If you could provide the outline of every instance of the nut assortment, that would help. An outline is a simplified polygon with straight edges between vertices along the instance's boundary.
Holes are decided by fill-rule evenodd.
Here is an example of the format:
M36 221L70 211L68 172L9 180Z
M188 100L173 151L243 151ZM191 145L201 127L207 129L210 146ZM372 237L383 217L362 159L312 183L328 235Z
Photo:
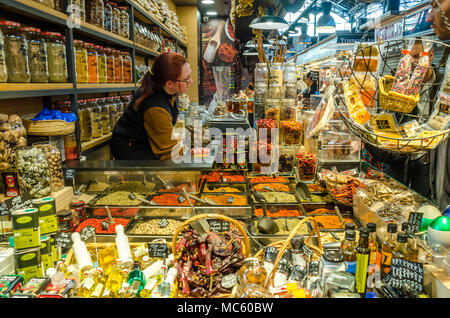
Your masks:
M131 234L137 234L160 235L173 235L178 227L184 222L172 219L167 219L167 225L163 227L161 226L162 224L160 223L162 219L152 219L148 220L142 219L135 224L134 223L128 233Z
M42 149L35 147L27 147L17 150L17 163L20 183L22 188L26 189L29 193L31 198L41 198L50 195L52 192L50 171L48 162L45 154Z
M14 168L16 163L16 149L21 148L27 146L26 131L23 125L22 120L18 115L14 115L0 114L0 170L5 170Z
M61 153L55 144L47 143L39 143L34 145L42 149L45 153L50 170L52 190L57 191L61 190L64 186L64 178L62 164Z

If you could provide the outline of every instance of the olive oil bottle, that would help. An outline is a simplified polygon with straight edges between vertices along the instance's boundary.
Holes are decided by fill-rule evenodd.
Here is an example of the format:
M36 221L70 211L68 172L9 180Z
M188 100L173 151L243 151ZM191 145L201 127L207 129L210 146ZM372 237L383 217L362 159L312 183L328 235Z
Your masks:
M389 223L387 227L388 236L386 240L382 242L381 253L381 274L383 277L387 275L390 271L392 259L392 254L396 246L395 237L396 232L397 234L397 224L393 223Z
M105 287L106 287L108 291L113 297L118 295L119 291L121 290L122 284L124 280L124 274L123 269L121 265L121 261L120 260L116 260L116 264L112 269L106 281L106 283Z

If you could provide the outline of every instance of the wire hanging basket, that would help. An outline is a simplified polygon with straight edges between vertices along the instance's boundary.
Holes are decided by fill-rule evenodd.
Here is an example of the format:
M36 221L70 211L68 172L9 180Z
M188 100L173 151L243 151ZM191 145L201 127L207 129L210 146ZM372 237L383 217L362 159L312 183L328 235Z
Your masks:
M337 85L353 77L360 90L361 99L365 100L364 104L374 106L370 110L371 115L387 113L396 116L414 119L419 116L409 114L418 104L420 100L420 95L411 96L400 94L391 90L394 79L395 69L391 68L388 63L389 56L401 55L402 50L405 40L415 40L428 41L432 42L435 50L450 48L448 44L430 39L408 38L409 39L389 40L389 41L361 44L352 53L353 58L347 59L341 62L341 69L348 70L347 73L338 72L335 79ZM335 94L336 101L344 106L345 110L340 107L335 107L348 129L365 143L380 149L399 154L422 154L437 147L449 137L450 129L430 131L425 134L412 137L398 138L373 132L369 127L357 122L345 112L349 108L343 94ZM377 72L369 67L370 57L364 53L373 51L379 51ZM362 72L354 69L353 61L355 56L362 57L366 71ZM374 92L367 90L364 83L368 80L376 83ZM434 110L436 100L439 96L439 87L433 100L426 100ZM431 85L440 85L439 82Z

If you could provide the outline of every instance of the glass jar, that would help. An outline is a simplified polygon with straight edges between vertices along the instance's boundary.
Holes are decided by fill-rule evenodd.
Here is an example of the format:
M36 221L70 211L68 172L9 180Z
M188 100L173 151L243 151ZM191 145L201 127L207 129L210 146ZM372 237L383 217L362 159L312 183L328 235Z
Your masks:
M312 153L307 152L303 150L300 150L300 151L296 153L297 163L299 178L300 181L310 181L314 179L316 174L317 162L316 155Z
M297 116L297 112L296 101L295 99L285 99L281 100L281 109L280 120L283 121L295 121Z
M24 36L20 31L20 24L12 21L0 21L0 31L2 32L4 40L4 52L6 60L6 65L8 77L8 82L19 83L30 83L30 76L28 60L28 55L27 42Z
M271 83L270 85L269 83L268 98L271 99L280 99L281 97L281 85L277 83Z
M255 85L262 84L267 86L268 80L268 70L267 63L256 63L255 68L255 75L254 77Z
M87 50L88 58L88 83L97 83L99 82L98 63L98 54L93 43L86 43L85 45Z
M272 63L270 67L270 73L269 84L277 84L282 85L283 81L283 74L282 67L282 63Z
M21 181L21 187L28 191L31 198L40 198L48 196L52 193L50 172L49 165L43 150L34 146L30 147L25 147L16 150L17 156L17 162L18 174Z
M67 114L72 112L71 109L71 105L70 101L60 101L56 103L55 102L54 109L55 109Z
M104 7L104 29L107 31L112 32L112 15L113 15L111 2L105 2Z
M80 138L82 142L89 141L92 139L92 114L90 109L89 109L87 105L87 101L84 99L80 100L78 100L79 116L80 134Z
M75 60L76 75L76 79L77 83L88 83L89 78L88 71L88 59L87 50L83 41L79 40L74 40Z
M102 130L104 136L110 132L110 127L109 108L107 104L106 106L104 99L102 98L98 98L97 101L98 104L101 109Z
M278 167L278 173L293 173L296 160L295 162L295 150L290 148L280 148L279 152Z
M71 134L69 135L65 135L63 136L64 146L65 159L68 160L73 160L77 159L77 144L75 134Z
M122 57L123 61L123 83L132 83L132 62L131 57L129 52L121 52Z
M302 130L302 125L300 122L296 121L282 121L281 124L282 132L283 144L286 146L297 146L301 144Z
M0 27L0 83L5 82L7 82L8 77L6 63L4 48L4 37Z
M278 125L280 118L280 100L278 99L268 99L266 100L265 113L265 119L273 119Z
M119 35L120 35L121 23L121 13L116 3L112 2L110 2L110 3L112 7L112 14L111 25L112 23L111 31L116 34Z
M319 271L320 280L321 286L325 286L325 282L327 278L331 273L336 272L345 272L345 268L344 257L339 251L326 251L322 256L320 260Z
M102 136L103 134L102 119L101 106L100 108L96 100L97 99L89 99L88 102L88 107L90 108L92 115L92 137L94 138L98 138Z
M80 18L82 21L86 21L86 9L85 0L69 0L69 4L75 5L79 7L80 8L79 13L80 11Z
M264 105L266 98L267 100L268 89L268 85L266 84L256 83L255 88L254 94L255 112L254 110L255 115L255 119L260 119L264 118Z
M123 95L116 99L116 105L117 103L118 112L119 110L121 115L124 112L131 101L131 95Z
M45 42L40 34L41 30L37 28L27 27L19 29L24 33L27 40L28 52L28 57L30 76L30 81L38 83L47 83L49 75L48 73L47 54Z
M112 132L114 128L116 121L117 123L116 105L110 98L106 98L106 100L105 104L108 106L109 110L109 116L110 128L110 132Z
M303 143L307 152L313 153L317 154L318 150L318 138L316 137L310 138L306 138L306 133L309 126L315 115L315 111L312 111L304 110L302 115L303 129Z
M97 45L93 48L97 50L98 58L98 69L99 83L107 83L107 67L106 63L107 63L106 59L106 55L105 51L103 47L99 45Z
M41 35L45 37L48 59L49 82L66 82L68 78L67 68L66 63L66 45L61 34L56 32L42 32Z
M126 7L118 7L118 8L120 11L120 35L126 38L129 38L130 36L129 23L129 16Z
M34 1L43 5L50 8L54 9L55 4L54 0L34 0Z
M51 183L51 187L54 192L61 190L64 186L64 177L62 163L62 158L58 143L59 142L37 142L32 145L36 147L42 149L46 157L49 167L50 171Z
M107 79L107 83L115 83L115 73L114 56L112 52L113 51L112 48L106 48L104 50L106 55L106 59Z
M103 29L104 27L104 4L103 0L91 0L86 3L87 22L92 24L98 27Z
M296 84L284 84L283 88L283 92L282 97L286 99L296 99L297 97L297 91Z
M268 274L264 266L260 263L259 259L255 257L243 259L243 263L237 273L238 281L240 285L255 284L263 287Z
M119 50L113 50L114 59L115 79L115 83L123 83L123 60Z
M294 84L294 86L297 82L297 78L296 63L294 62L288 62L290 63L286 63L283 72L283 84Z

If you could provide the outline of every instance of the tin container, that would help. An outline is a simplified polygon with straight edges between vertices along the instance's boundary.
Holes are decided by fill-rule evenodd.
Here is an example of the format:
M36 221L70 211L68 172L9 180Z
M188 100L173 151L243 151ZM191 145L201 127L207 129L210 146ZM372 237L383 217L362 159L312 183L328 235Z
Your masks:
M56 207L55 200L49 196L45 198L37 199L32 200L32 206L38 210L39 222L40 233L41 235L58 232L58 221L56 215Z
M59 254L58 255L58 250L56 246L56 244L55 235L50 235L50 242L51 250L52 264L55 265L60 259L61 258Z
M49 236L41 236L41 244L40 248L41 260L43 268L43 272L46 273L48 268L53 267L53 262L51 249L50 238Z
M23 276L26 284L32 277L42 277L43 275L41 265L40 247L36 247L38 248L33 248L25 250L15 251L14 254L16 270L16 274Z
M73 232L75 228L74 223L74 215L73 217L74 212L71 210L63 210L57 212L58 223L59 231L62 232Z
M84 221L86 218L86 205L85 201L79 200L81 201L72 201L70 205L70 209L72 209L75 213L75 217L74 215L75 220L78 220L78 223Z
M35 248L40 246L40 234L39 223L38 210L35 208L28 208L26 209L20 209L12 212L11 215L12 220L13 234L14 248L17 250L31 248Z
M10 297L21 287L24 282L24 278L20 275L3 275L1 276L0 277L0 298L6 298Z

